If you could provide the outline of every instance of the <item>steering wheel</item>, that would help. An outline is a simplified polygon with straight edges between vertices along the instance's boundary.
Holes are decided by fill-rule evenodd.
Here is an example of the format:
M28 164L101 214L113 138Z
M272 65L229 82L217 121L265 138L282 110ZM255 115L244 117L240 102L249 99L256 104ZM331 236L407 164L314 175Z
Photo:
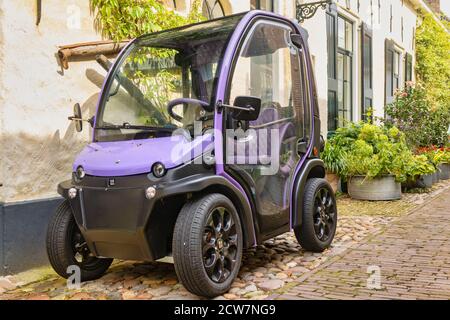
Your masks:
M210 104L204 101L196 99L186 98L178 98L180 99L175 99L169 102L167 106L167 109L170 116L177 121L181 122L183 118L181 116L177 115L173 112L173 108L178 105L183 104L190 104L199 105L203 107L207 111L210 106Z

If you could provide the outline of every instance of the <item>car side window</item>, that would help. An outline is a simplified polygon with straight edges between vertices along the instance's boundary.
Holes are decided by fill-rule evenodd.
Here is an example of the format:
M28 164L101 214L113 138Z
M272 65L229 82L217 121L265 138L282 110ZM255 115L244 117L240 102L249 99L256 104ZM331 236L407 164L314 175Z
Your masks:
M250 123L250 128L261 128L285 121L303 118L303 103L302 68L300 64L300 56L301 52L291 41L292 28L285 24L267 21L259 21L253 26L241 47L239 56L235 66L234 73L232 77L230 95L230 104L238 96L253 96L262 99L262 106L260 116L257 120ZM297 128L299 133L303 131L301 120Z

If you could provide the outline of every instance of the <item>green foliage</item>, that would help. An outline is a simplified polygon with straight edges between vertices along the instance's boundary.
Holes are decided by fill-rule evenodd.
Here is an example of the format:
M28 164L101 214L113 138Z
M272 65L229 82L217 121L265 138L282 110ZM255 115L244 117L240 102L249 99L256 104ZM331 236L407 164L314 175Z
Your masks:
M423 21L417 29L416 38L416 71L419 81L423 83L426 93L433 108L449 108L450 98L450 42L450 34L437 23L431 14L426 13L422 15Z
M427 158L422 156L415 156L407 146L404 134L397 127L380 126L363 122L357 123L350 123L345 127L338 129L333 137L327 141L322 157L328 170L344 178L360 175L370 179L386 175L394 175L397 181L402 182L418 175L425 174L434 171L434 167L429 163Z
M418 177L421 176L434 173L436 170L435 166L433 165L425 155L416 155L411 158L410 161L406 162L405 165L407 169L408 174L407 175L408 180L413 181Z
M147 33L156 32L197 22L204 20L200 12L200 0L195 0L192 5L190 14L186 17L181 16L175 12L165 7L160 1L154 0L91 0L91 5L92 11L96 14L95 18L96 26L101 31L103 36L118 41L134 38Z
M91 8L95 15L95 24L104 37L118 41L135 38L141 35L178 27L204 20L200 9L201 1L196 0L192 2L190 15L184 17L165 7L160 1L154 0L91 0ZM176 90L181 74L173 68L173 56L177 53L173 50L142 47L131 53L125 62L123 70L124 76L130 79L133 83L162 115L167 115L163 111ZM158 118L148 116L147 112L141 112L140 117L147 120L146 125L158 125ZM140 67L149 63L157 64L154 72L142 72ZM163 119L166 124L171 119Z
M352 145L358 137L361 130L362 123L357 123L349 122L346 127L338 128L333 136L329 139L325 145L324 153L322 152L321 156L324 161L327 170L331 172L341 176L345 179L346 163L347 153L351 150Z
M427 151L423 153L423 156L427 157L430 162L434 164L435 168L436 167L441 164L449 164L450 162L450 148L441 148L437 149L434 149Z
M391 104L386 106L386 115L389 117L384 121L389 126L396 126L405 134L408 145L414 149L420 147L427 146L431 144L436 145L444 145L448 140L447 134L450 118L450 109L441 107L437 108L432 108L429 99L427 95L427 91L422 84L407 83L405 89L396 93L396 100Z

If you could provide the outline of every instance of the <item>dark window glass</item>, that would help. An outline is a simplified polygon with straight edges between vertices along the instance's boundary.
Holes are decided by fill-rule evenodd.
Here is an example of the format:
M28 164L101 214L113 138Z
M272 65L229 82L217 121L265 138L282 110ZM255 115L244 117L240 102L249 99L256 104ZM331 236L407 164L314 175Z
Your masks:
M337 115L335 106L337 102L336 99L336 93L333 91L329 91L328 94L328 130L332 132L336 130L337 128L337 121L338 115Z
M412 57L410 54L406 54L405 59L405 82L412 81L412 67L413 69L412 61Z
M251 9L253 10L258 9L256 10L274 11L274 1L272 0L251 0Z
M337 67L338 90L337 94L338 112L338 127L344 126L346 122L351 120L352 100L353 85L352 84L352 72L353 38L353 24L342 17L338 17L338 44Z
M366 35L364 37L364 51L363 55L364 63L364 88L367 89L371 89L373 88L372 81L372 41L370 37Z
M335 17L332 15L327 14L327 39L328 61L328 77L331 78L335 79L336 77L336 67L335 63L336 59L336 48L335 41L336 37L335 22Z

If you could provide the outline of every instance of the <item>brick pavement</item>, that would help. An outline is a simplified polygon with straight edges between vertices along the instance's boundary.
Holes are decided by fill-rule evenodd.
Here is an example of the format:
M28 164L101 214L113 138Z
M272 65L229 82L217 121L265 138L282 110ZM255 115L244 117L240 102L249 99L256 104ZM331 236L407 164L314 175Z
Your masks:
M314 271L308 274L302 279L298 279L298 285L292 286L285 292L267 297L271 299L445 299L450 299L450 188L439 196L415 210L410 214L396 219L392 223L357 246L330 260ZM380 287L376 289L377 272L368 273L368 267L379 268ZM368 289L368 282L372 289Z

